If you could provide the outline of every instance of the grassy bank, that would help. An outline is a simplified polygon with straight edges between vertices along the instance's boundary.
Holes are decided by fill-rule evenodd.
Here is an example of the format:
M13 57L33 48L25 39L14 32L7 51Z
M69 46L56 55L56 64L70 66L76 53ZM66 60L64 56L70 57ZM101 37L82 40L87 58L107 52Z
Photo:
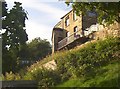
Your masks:
M59 52L56 52L53 56L49 56L45 58L42 62L40 61L39 61L31 66L32 67L28 67L27 71L22 75L18 75L21 76L17 78L21 79L28 80L35 80L38 82L38 86L41 87L51 87L49 86L56 87L98 87L103 87L114 86L118 86L118 80L120 80L118 67L120 62L119 63L120 55L120 38L115 38L109 37L111 38L107 38L104 40L99 40L95 42L86 44L82 47L78 47L73 49ZM57 66L56 70L50 70L43 68L41 69L42 64L54 59L56 61L57 65ZM14 79L16 78L11 78Z
M112 62L114 63L110 63L107 65L102 67L97 70L98 71L94 77L81 77L80 79L78 78L74 79L70 79L67 81L61 84L57 85L57 87L115 87L120 85L119 83L120 77L118 74L119 73L119 69L118 62Z

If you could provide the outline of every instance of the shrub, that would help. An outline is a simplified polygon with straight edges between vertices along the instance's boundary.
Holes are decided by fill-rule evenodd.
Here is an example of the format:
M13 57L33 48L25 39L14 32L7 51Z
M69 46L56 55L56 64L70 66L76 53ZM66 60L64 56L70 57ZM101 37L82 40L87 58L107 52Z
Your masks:
M57 69L55 70L48 70L43 68L41 69L37 67L34 64L33 67L34 71L29 74L29 76L32 76L32 79L37 80L40 87L43 87L54 86L60 83L70 79L71 78L75 79L73 78L90 77L94 77L97 73L97 68L99 68L118 58L118 56L116 56L114 52L119 51L120 49L119 47L120 41L118 38L108 38L106 39L101 41L101 40L95 43L89 44L84 47L85 48L77 49L78 48L67 51L64 51L57 53L54 54L53 59L55 59L55 60L57 64ZM38 66L39 62L37 65Z
M118 38L108 38L104 40L101 40L95 43L89 44L85 47L77 50L75 49L71 51L68 52L68 54L63 56L61 55L63 59L58 58L56 61L57 61L57 69L62 76L63 78L63 80L70 79L67 77L66 79L66 76L73 77L73 78L77 77L86 76L95 76L96 72L95 74L95 68L98 68L107 64L112 60L114 60L118 58L119 57L115 56L113 57L114 52L117 52L115 51L120 50L119 43L120 45L120 39Z
M31 72L27 72L25 75L24 74L22 79L25 80L34 80Z
M57 71L49 70L48 70L44 68L40 69L39 69L31 73L32 75L33 80L36 80L38 82L38 86L41 87L43 87L54 86L60 82L60 77Z
M4 77L3 75L3 80L21 80L21 76L17 73L15 74L11 72L10 73L6 72L5 75Z
M86 77L84 78L94 77L97 73L99 68L109 63L109 62L118 60L120 58L119 53L120 55L120 38L106 38L108 39L98 41L95 43L88 44L83 47L84 48L75 48L68 51L63 51L55 53L52 57L47 57L46 60L50 60L53 59L56 61L57 65L57 69L55 70L49 70L41 67L41 63L38 62L34 64L31 67L30 66L25 74L24 71L21 71L22 77L18 74L17 75L12 73L12 72L6 74L4 78L4 79L9 80L23 79L28 80L35 80L38 82L38 86L41 88L42 87L51 87L56 85L62 82L64 82L70 79L71 78L73 79L78 78L80 78L78 79Z

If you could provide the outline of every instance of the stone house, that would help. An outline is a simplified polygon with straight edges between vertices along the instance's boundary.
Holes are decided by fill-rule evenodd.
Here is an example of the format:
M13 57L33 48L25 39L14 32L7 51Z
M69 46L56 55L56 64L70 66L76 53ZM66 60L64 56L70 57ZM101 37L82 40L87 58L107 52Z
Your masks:
M84 37L85 33L84 35L84 31L92 25L97 23L96 16L96 14L94 13L89 12L87 15L88 16L81 16L83 15L77 16L73 10L70 11L62 17L61 16L61 21L58 22L54 27L52 33L52 53L53 53L58 50L60 50L64 48L72 43L76 40L78 40L80 38Z
M94 12L87 12L87 15L84 16L82 15L77 16L73 10L70 11L62 17L61 16L61 20L54 26L52 33L52 53L54 53L56 51L63 50L61 49L66 49L66 48L68 49L73 47L79 44L81 44L89 40L91 33L93 33L102 29L103 29L105 28L101 25L97 24L97 14ZM97 38L91 37L93 40L93 38L95 39Z

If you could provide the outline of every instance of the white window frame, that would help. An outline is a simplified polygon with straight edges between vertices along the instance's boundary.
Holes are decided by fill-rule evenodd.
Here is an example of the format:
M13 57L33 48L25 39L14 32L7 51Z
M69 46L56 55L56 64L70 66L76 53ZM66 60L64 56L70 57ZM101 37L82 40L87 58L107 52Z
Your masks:
M74 21L77 20L77 17L75 12L73 12L73 19Z
M65 20L65 24L67 27L70 23L69 22L69 16L67 16Z

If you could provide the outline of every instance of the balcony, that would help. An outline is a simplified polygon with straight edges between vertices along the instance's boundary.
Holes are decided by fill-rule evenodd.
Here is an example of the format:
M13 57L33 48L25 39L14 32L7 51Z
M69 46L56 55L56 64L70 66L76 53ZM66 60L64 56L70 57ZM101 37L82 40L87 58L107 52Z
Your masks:
M76 44L74 42L78 40L81 40L82 43L82 38L84 38L82 34L81 35L81 30L80 30L76 32L75 32L68 37L65 38L58 42L58 50L60 50L66 47L67 46L72 44L72 43Z

